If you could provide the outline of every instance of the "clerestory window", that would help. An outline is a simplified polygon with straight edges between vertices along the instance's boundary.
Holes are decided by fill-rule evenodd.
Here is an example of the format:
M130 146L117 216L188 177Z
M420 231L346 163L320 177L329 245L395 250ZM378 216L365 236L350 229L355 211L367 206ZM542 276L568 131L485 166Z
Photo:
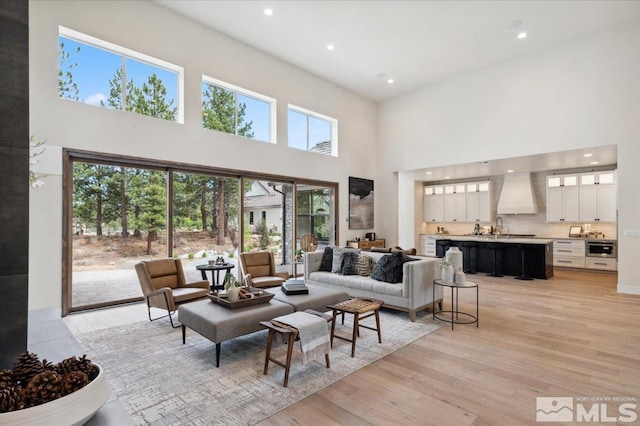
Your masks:
M265 142L276 143L276 128L275 124L276 108L276 103L274 99L203 75L202 88L202 123L205 128Z
M337 157L338 153L337 144L337 120L293 105L289 105L288 112L288 143L289 147Z
M132 50L60 26L58 42L58 97L108 108L129 111L144 115L183 123L183 85L184 73L183 68Z

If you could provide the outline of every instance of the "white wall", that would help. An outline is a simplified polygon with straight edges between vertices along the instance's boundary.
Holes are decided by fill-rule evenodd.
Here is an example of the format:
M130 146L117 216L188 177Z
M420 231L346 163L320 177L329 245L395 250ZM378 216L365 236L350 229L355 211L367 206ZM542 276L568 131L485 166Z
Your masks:
M82 2L30 1L30 131L53 146L289 176L338 182L340 203L337 221L341 240L362 235L361 231L349 231L344 218L348 217L348 175L378 180L373 164L376 159L376 107L373 102L175 14L156 4L145 1L102 1ZM124 112L105 109L57 98L57 52L58 24L184 67L185 71L185 124L180 124ZM278 103L277 144L268 144L202 129L200 87L202 74L276 98ZM61 307L62 192L60 175L48 177L47 184L31 194L30 265L30 309ZM287 148L287 106L288 102L339 119L339 159ZM382 215L380 198L377 194L376 224Z
M619 274L618 291L640 293L640 269L637 265L637 254L640 250L640 239L624 238L624 230L640 230L640 168L638 164L640 157L640 26L636 24L609 32L593 35L547 51L465 75L383 103L378 105L379 181L386 196L398 197L398 188L389 177L395 172L412 170L420 168L472 162L615 144L618 148L619 194ZM398 205L398 210L385 209L378 232L391 239L410 240L420 230L405 223L415 223L413 205ZM401 185L400 190L407 192L409 186Z

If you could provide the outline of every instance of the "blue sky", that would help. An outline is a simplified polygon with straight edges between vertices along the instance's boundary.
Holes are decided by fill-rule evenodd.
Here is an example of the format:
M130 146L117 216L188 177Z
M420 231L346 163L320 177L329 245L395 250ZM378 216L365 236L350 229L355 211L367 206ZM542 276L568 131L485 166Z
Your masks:
M116 71L122 67L122 56L99 48L80 43L64 37L59 37L59 42L64 43L64 50L70 54L67 64L79 64L70 70L79 90L78 96L80 101L93 105L100 105L101 100L106 105L110 90L109 83ZM329 122L309 116L308 121L306 115L293 111L289 111L288 118L288 140L289 146L304 150L311 148L319 142L330 140L331 136L331 126ZM167 90L167 102L173 100L173 106L177 106L178 74L126 57L126 72L127 80L133 79L135 85L140 86L154 73L162 80ZM251 121L255 140L269 141L270 134L268 113L269 107L266 102L247 96L239 94L238 102L246 104L246 110L245 121ZM307 148L307 124L309 128L309 143ZM67 69L63 67L63 73Z
M113 78L116 70L122 67L122 56L68 39L60 36L59 41L64 44L65 51L70 53L70 57L67 63L71 64L78 63L71 71L79 90L79 101L93 105L100 105L100 101L106 102L109 95L109 80ZM136 86L140 86L154 73L162 80L167 90L167 101L173 100L173 106L177 106L177 74L127 57L126 62L127 80L132 80ZM79 46L81 51L76 52Z

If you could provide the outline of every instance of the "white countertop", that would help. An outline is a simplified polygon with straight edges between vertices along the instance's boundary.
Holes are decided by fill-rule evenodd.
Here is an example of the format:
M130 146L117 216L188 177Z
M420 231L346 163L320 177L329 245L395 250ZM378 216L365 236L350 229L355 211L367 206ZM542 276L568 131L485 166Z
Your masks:
M504 236L498 235L497 237L488 235L486 236L467 236L443 234L421 234L424 235L428 235L436 239L448 239L454 241L467 241L492 242L518 244L540 244L542 245L554 242L553 239L539 238L521 238Z

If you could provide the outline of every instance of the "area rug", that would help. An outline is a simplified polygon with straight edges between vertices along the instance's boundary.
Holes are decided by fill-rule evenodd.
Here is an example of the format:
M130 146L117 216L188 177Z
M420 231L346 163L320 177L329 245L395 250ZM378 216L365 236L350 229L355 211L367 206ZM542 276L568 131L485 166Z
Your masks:
M312 394L419 338L438 329L440 325L432 322L430 313L420 312L415 323L410 322L408 314L387 310L381 310L382 345L378 343L376 331L362 329L358 338L355 358L350 358L351 343L336 339L330 355L331 368L327 369L323 363L313 361L303 366L299 343L296 344L287 388L283 388L284 369L270 362L268 375L263 375L267 331L262 331L222 343L220 367L215 368L215 344L187 328L186 345L182 344L180 329L172 329L166 319L152 322L141 322L75 336L90 358L103 367L110 383L119 400L126 406L135 424L170 425L252 425ZM347 315L343 327L338 320L335 334L350 335L352 315ZM286 354L286 344L275 346L272 352L275 357L284 361ZM363 324L376 325L372 317L364 320Z

